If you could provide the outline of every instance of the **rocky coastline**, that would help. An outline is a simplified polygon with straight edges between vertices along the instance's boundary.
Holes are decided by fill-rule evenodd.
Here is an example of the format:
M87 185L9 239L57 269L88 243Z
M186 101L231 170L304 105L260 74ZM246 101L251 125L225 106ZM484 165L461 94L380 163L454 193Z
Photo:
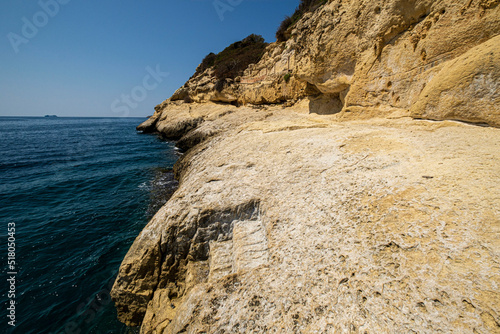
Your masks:
M221 82L211 67L199 71L171 97L155 108L155 114L137 128L144 132L155 132L175 141L185 152L173 169L180 186L139 235L124 260L111 293L121 321L131 326L141 326L141 333L435 333L500 333L500 128L500 0L451 1L343 1L331 0L303 16L289 31L289 40L270 44L259 62L248 67L241 76Z

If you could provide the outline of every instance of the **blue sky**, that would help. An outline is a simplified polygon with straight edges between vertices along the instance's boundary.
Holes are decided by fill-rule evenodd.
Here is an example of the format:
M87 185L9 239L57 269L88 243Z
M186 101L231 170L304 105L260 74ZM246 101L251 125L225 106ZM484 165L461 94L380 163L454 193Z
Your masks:
M9 0L0 2L0 116L42 116L46 114L55 114L62 116L140 117L153 114L153 107L167 98L190 77L204 56L210 52L218 52L228 45L253 33L260 34L269 42L275 42L274 33L285 15L292 15L300 0L99 0L23 0L19 1Z

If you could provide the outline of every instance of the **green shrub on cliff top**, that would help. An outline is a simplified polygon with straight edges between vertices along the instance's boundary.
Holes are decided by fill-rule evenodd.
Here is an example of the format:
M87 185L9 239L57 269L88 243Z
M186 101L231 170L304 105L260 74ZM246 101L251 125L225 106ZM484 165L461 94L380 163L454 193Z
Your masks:
M203 59L201 64L197 67L195 74L195 75L199 74L203 72L207 69L213 66L215 62L216 56L213 52L211 52Z
M281 23L276 33L276 37L278 42L286 41L289 37L289 30L305 13L314 11L321 6L325 4L329 0L301 0L301 2L291 17L287 16L285 18Z
M216 55L213 52L207 55L197 69L195 75L200 74L207 69L213 67L215 71L216 78L220 81L227 79L232 79L242 75L244 70L252 63L258 63L262 57L268 44L265 41L263 37L259 35L252 34L242 40L232 44Z
M214 67L215 67L215 76L219 79L234 78L243 74L243 72L250 64L259 62L263 55L268 44L269 43L265 43L263 36L253 34L240 41L232 44L226 48L216 56Z

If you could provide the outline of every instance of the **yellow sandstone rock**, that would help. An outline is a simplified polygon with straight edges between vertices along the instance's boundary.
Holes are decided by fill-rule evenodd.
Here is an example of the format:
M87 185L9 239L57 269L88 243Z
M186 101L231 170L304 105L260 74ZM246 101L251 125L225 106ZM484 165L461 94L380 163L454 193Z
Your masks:
M481 123L486 123L490 125L500 127L500 35L476 47L454 60L447 63L443 68L429 83L422 92L420 97L410 110L413 117L440 120L450 119Z
M167 138L179 140L178 145L186 151L173 168L181 186L138 236L122 264L112 292L120 320L132 326L140 325L143 333L500 333L500 162L499 79L500 0L428 0L348 1L331 0L314 12L305 14L292 28L288 42L271 44L260 62L249 66L243 75L217 93L212 68L193 77L169 99L156 107L154 116L137 128L146 132L156 131ZM490 124L490 128L449 120Z

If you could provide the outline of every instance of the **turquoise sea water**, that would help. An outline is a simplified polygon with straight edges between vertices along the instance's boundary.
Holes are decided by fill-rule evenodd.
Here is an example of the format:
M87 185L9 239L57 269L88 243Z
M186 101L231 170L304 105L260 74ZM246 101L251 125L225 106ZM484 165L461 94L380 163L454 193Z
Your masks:
M136 329L127 328L116 320L116 314L109 292L121 262L131 244L155 211L164 203L176 185L169 170L177 158L173 143L165 142L152 135L138 134L134 128L145 119L81 118L26 118L0 117L0 233L1 239L0 256L2 317L0 327L1 333L135 333ZM15 266L8 268L8 224L15 225ZM11 284L6 280L15 276L15 328L8 324Z

